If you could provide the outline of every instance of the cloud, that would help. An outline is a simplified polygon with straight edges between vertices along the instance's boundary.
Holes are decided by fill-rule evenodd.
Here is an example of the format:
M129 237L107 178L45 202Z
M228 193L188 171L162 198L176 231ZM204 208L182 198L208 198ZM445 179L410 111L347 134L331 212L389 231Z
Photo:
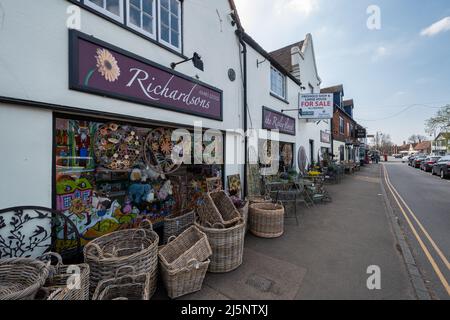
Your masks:
M275 0L274 2L276 12L279 14L292 13L298 13L306 17L319 10L320 6L319 0Z
M440 33L445 32L450 30L450 17L447 17L435 23L423 30L422 29L421 35L431 37L435 36Z
M372 61L374 62L378 61L383 58L389 55L389 53L388 49L384 46L380 46L378 47L377 47L372 57Z

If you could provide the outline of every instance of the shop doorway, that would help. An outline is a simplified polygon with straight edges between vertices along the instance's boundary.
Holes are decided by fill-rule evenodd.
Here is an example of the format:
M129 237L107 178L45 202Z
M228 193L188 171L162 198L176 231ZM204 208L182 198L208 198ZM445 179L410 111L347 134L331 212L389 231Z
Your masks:
M314 140L309 140L310 150L310 157L311 165L314 165L315 160L314 157Z

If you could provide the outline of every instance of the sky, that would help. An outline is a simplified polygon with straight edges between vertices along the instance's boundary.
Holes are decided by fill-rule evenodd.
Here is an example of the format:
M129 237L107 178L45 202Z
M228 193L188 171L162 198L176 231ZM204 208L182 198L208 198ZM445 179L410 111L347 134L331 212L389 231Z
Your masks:
M390 135L394 144L401 144L414 134L427 135L425 131L425 120L433 116L440 107L450 103L450 1L446 0L420 1L416 0L234 0L244 28L266 51L271 51L304 39L307 32L312 34L319 74L323 81L322 87L344 84L345 99L353 98L355 102L354 118L362 125L368 128L368 134L374 134L378 131ZM367 21L374 22L374 13L372 5L380 9L379 28L368 28ZM370 25L377 27L376 23Z

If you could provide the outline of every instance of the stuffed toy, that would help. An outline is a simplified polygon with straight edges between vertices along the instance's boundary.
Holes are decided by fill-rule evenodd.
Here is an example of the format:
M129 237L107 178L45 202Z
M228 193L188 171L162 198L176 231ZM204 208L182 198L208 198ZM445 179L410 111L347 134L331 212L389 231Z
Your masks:
M150 185L142 184L133 184L129 186L128 192L129 196L132 202L136 204L139 204L146 200L147 196L151 189Z
M172 188L171 181L169 180L167 180L161 188L158 193L158 198L161 200L166 200L169 196L173 194L173 190Z

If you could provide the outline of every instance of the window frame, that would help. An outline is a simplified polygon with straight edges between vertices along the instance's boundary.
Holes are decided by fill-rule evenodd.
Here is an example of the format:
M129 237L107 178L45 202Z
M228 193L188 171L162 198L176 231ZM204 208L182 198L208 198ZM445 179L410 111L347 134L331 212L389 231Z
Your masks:
M157 0L157 17L158 40L161 44L170 48L180 53L182 52L183 42L182 44L183 39L182 34L183 30L182 23L183 18L182 5L182 0L175 0L178 4L178 24L179 44L179 48L173 45L173 44L162 39L161 34L162 27L161 26L162 22L161 15L161 0ZM171 18L172 12L170 11L171 1L172 0L168 0L169 6L169 19L170 19L168 27L169 29L169 33L170 41L172 36Z
M339 116L339 132L341 135L345 135L345 122L343 117Z
M126 26L154 40L156 40L157 30L157 24L158 16L156 10L157 2L159 1L155 0L150 0L152 1L153 21L152 25L153 29L153 33L151 33L142 28L131 23L130 15L131 11L130 9L131 5L131 0L126 0ZM141 25L143 21L142 22L143 11L140 11L141 17ZM142 7L143 5L142 1L144 1L145 0L140 0L141 2Z
M286 100L287 98L287 88L286 75L284 74L275 67L272 64L270 67L270 93L275 96L283 100ZM283 95L279 95L278 93L273 90L272 83L272 72L275 72L276 74L281 76L282 81L282 85Z
M120 16L118 16L109 11L104 8L99 6L92 1L94 0L83 0L83 4L92 9L114 20L123 24L125 19L124 4L124 0L118 0L119 2L119 10ZM107 0L101 0L106 2Z

